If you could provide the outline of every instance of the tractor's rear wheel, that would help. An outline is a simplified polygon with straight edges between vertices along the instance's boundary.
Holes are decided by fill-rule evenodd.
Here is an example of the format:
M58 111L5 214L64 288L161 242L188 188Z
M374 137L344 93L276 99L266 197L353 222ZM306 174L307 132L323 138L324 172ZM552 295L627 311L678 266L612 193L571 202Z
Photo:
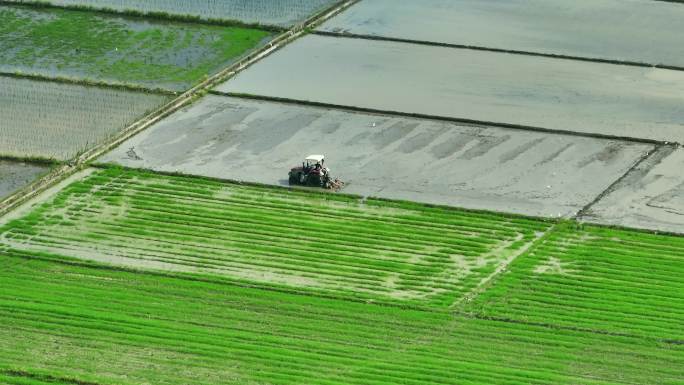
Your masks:
M318 175L309 175L307 182L308 187L309 186L316 187L321 187L321 177Z

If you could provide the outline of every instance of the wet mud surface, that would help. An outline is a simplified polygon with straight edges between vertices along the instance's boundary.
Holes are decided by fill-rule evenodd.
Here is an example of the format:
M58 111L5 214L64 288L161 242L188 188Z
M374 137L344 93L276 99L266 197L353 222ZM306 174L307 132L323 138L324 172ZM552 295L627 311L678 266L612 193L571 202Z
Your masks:
M684 175L682 171L684 167L684 151L681 147L676 150L665 146L634 170L605 197L592 208L582 220L606 224L671 232L684 233Z
M548 134L488 127L467 126L444 122L377 115L208 95L199 102L176 113L162 122L127 141L98 161L134 167L286 186L288 169L297 166L306 155L324 153L333 175L348 183L343 192L363 195L552 217L573 215L627 171L643 153L652 149L651 145L555 134Z
M16 191L31 183L43 174L49 172L49 167L30 163L2 160L0 160L0 200L1 200L9 196Z
M666 141L684 142L684 72L677 71L606 64L390 42L309 35L291 44L216 88L223 92L243 93L392 111L539 127L547 129Z
M365 35L512 50L668 65L684 67L684 45L680 42L684 32L684 8L681 4L644 0L518 0L496 1L468 0L424 0L420 1L364 0L320 27L322 31Z

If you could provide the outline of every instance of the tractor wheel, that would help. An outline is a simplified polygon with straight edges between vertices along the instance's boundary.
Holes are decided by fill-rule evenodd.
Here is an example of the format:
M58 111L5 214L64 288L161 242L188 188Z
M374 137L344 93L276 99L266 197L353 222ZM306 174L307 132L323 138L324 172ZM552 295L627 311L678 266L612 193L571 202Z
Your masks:
M320 176L316 175L309 175L307 182L308 187L309 186L316 187L321 187L321 180Z
M299 179L297 175L293 173L290 173L288 181L289 183L289 185L294 185L298 183Z

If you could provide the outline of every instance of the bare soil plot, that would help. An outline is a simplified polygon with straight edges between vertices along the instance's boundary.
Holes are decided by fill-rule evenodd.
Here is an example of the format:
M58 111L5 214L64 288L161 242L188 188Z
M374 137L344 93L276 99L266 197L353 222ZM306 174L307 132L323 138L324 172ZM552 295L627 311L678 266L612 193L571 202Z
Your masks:
M562 0L520 0L498 1L464 0L424 0L420 1L364 0L318 28L322 31L365 35L532 52L670 65L684 67L684 47L681 43L681 37L684 33L684 7L680 4L647 0L576 0L571 2Z
M591 209L582 219L590 222L680 233L684 233L684 173L684 149L680 148L675 150L665 147L634 170L606 196L595 205Z
M279 185L287 185L287 171L310 153L325 153L333 174L347 183L344 192L363 195L552 217L573 215L627 171L652 146L618 141L464 125L428 120L346 112L337 110L208 95L199 102L180 111L123 144L99 160L126 166Z
M185 90L206 76L216 73L236 60L246 52L269 39L272 33L258 29L207 25L187 23L173 23L137 18L111 16L89 12L23 7L0 6L0 71L9 72L35 73L49 77L55 76L140 85L150 88L163 88L175 90Z
M444 308L475 287L503 261L522 252L549 227L549 223L526 218L428 207L415 204L361 199L347 196L242 186L195 178L162 176L150 173L109 169L96 172L69 186L0 229L0 250L22 250L58 258L71 257L117 265L217 277L226 281L301 291L305 293L401 304Z
M60 0L38 0L46 3L64 6L82 6L103 9L115 10L121 12L128 11L148 14L160 13L173 15L198 17L202 19L225 20L236 20L244 23L272 25L286 27L302 22L308 17L334 4L337 0L197 0ZM17 0L18 4L23 0Z
M218 87L220 91L252 94L367 108L542 127L547 129L684 142L684 72L667 70L582 62L577 61L379 41L309 35L296 41Z
M0 155L22 158L35 157L65 160L72 158L78 153L95 146L145 114L160 106L171 98L166 95L125 91L110 88L90 87L52 82L0 77Z
M23 162L4 160L0 159L0 200L6 197L37 179L40 175L45 173L49 170L49 166L42 165Z

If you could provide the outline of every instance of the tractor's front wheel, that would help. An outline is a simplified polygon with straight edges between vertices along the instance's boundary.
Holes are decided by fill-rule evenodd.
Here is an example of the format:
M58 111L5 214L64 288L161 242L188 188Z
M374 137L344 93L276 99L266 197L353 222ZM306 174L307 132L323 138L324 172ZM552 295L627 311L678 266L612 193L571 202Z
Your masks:
M289 174L289 180L288 178L289 185L295 185L297 184L299 179L297 175L298 174L292 173Z

